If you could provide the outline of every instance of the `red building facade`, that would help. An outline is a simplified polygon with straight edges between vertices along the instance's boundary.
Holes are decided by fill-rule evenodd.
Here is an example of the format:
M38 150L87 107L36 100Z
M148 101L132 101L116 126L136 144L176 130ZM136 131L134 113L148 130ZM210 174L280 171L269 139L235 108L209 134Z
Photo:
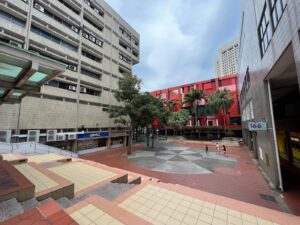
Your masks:
M241 119L238 100L237 75L229 76L202 81L169 88L155 91L151 92L151 95L158 97L167 101L176 101L180 104L174 106L173 111L178 111L182 107L190 110L191 106L187 104L184 104L184 100L185 94L193 90L193 89L204 90L206 98L218 90L224 89L228 89L231 93L234 102L230 109L227 115L220 112L216 115L213 115L208 112L205 102L206 100L198 101L197 112L198 110L196 121L194 116L188 124L188 126L211 127L225 127L229 129L240 130L241 128Z

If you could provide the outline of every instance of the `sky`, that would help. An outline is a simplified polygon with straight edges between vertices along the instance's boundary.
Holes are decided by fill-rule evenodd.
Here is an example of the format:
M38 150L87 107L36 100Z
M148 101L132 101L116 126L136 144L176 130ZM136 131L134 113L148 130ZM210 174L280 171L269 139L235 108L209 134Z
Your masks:
M133 67L133 72L143 80L142 89L145 91L152 91L203 80L210 79L215 77L215 61L218 55L219 49L228 42L239 37L241 20L241 0L104 0L128 22L140 35L140 63Z

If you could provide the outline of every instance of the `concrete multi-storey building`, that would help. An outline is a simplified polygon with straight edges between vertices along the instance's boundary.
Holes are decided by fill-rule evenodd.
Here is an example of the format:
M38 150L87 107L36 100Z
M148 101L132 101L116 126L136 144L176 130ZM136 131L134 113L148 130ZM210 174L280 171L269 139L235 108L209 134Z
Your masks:
M300 1L287 0L257 1L252 1L244 0L243 5L242 24L240 42L239 88L242 117L243 136L247 145L249 145L260 165L276 187L286 190L292 185L291 181L299 180L300 152L300 97L299 93L300 69L300 41L299 37L300 21L299 15L300 9Z
M215 68L216 76L218 77L222 77L230 75L237 74L238 70L238 63L239 45L238 40L234 40L224 46L219 50L218 57L215 63Z
M198 130L202 128L201 132L203 136L210 135L214 135L214 137L223 132L225 127L231 135L240 136L241 134L241 119L240 114L237 87L237 74L229 76L196 82L194 83L177 86L151 92L151 95L163 99L166 103L171 102L177 103L172 110L177 111L183 108L190 110L192 113L191 106L185 102L185 95L193 90L193 89L204 90L206 100L210 94L212 94L218 90L222 90L225 89L229 90L234 101L227 114L220 112L216 115L212 115L207 109L205 100L198 101L197 106L197 117L195 118L193 113L193 118L189 121L188 126L190 127L194 127Z
M77 150L111 146L124 143L124 132L119 132L118 125L110 119L107 111L111 106L119 104L114 97L114 91L118 89L118 81L122 78L124 73L132 71L132 66L139 62L139 34L125 21L103 0L0 0L0 41L31 52L36 55L60 62L66 65L67 69L52 80L43 85L40 93L28 93L19 104L1 104L0 109L0 129L4 136L6 131L12 134L11 141L21 141L33 140L69 150Z

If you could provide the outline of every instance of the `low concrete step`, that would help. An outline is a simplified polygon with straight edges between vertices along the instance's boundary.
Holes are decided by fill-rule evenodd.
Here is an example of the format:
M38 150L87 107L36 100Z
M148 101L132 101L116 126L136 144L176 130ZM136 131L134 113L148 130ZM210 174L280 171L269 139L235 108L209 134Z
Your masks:
M16 199L17 198L13 198L6 201L1 202L0 205L0 222L8 219L15 216L23 213L23 209L22 208Z
M34 198L31 199L26 201L22 203L20 203L20 205L22 208L24 212L25 212L37 207L37 205L38 207L40 203Z

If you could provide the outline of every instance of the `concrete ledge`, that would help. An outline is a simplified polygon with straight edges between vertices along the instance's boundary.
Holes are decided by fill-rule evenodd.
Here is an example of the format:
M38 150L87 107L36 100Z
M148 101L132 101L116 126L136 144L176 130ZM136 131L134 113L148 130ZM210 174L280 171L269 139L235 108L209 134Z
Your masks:
M33 184L9 162L7 161L0 161L0 202L3 201L8 200L12 198L16 198L18 202L22 202L30 199L34 197L34 188L35 190L34 184Z

